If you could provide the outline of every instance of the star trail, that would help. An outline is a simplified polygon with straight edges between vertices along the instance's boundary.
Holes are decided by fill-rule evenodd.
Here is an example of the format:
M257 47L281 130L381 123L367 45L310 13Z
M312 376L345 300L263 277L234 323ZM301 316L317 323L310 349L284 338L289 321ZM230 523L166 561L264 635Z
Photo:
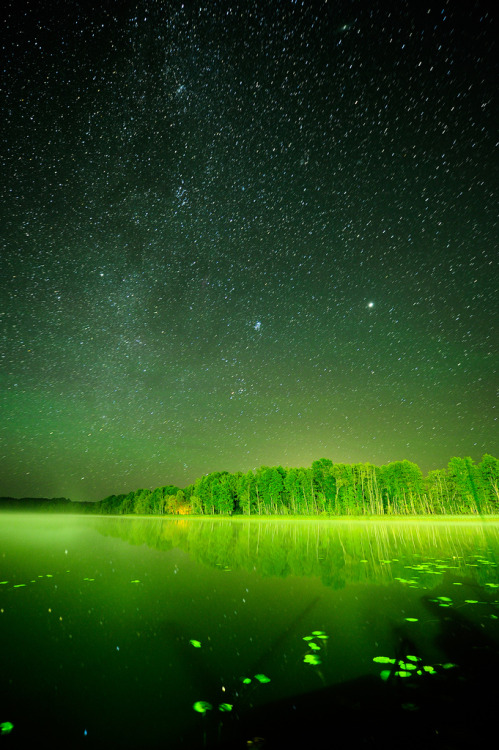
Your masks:
M79 501L171 483L183 487L210 470L246 471L261 465L305 466L323 456L338 462L411 460L425 471L445 466L452 455L497 454L496 399L497 377L497 111L494 97L495 33L488 3L274 0L191 2L25 2L8 2L2 30L1 237L2 402L0 496L66 496Z

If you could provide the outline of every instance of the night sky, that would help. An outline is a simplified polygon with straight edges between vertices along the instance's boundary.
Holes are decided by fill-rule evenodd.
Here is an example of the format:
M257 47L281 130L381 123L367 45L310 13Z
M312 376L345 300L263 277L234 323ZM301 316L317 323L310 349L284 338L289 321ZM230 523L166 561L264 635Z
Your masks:
M263 465L306 466L321 456L340 462L412 460L426 471L445 466L452 455L498 454L496 403L498 319L495 56L496 29L487 2L423 1L208 0L196 2L12 0L2 12L1 143L2 338L0 495L100 499L109 494L173 483L183 487L210 470L248 470Z

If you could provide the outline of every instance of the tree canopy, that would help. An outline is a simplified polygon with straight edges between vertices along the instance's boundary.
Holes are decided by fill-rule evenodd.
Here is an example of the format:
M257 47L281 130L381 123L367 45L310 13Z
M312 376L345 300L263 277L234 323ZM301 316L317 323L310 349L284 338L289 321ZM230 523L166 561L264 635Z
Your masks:
M451 458L446 468L433 470L425 478L418 465L405 459L378 466L368 463L343 464L323 457L313 462L311 467L302 467L262 466L253 471L241 472L216 471L204 475L183 489L170 485L150 490L139 489L126 495L114 495L92 505L92 509L101 513L135 514L258 515L365 515L490 514L499 513L499 460L486 453L478 465L470 458Z

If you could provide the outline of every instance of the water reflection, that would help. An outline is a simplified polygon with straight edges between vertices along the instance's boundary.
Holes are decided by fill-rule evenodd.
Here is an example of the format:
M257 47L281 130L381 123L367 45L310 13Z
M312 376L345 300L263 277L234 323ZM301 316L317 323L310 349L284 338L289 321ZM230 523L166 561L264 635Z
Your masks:
M98 524L99 532L160 550L182 549L195 562L230 578L250 574L271 585L276 596L276 610L267 602L262 623L254 617L251 633L273 632L248 674L263 671L273 677L267 701L261 702L240 689L233 692L234 713L202 718L208 730L205 746L233 748L259 747L277 749L343 747L398 748L468 748L484 740L496 702L489 678L499 670L498 627L498 573L499 525L495 522L343 522L175 521L114 519ZM314 640L320 651L312 651L310 639L315 624L323 625L331 637L326 641ZM298 595L295 609L284 599L288 584ZM238 622L238 638L252 638ZM375 662L383 656L389 664Z
M13 747L34 747L42 734L55 747L224 747L244 750L255 737L265 738L264 749L307 747L453 748L475 746L496 705L489 678L499 670L498 601L499 523L396 520L369 522L208 520L101 517L37 517L5 516L0 527L0 550L3 562L0 596L0 639L8 645L3 654L4 717L15 725L9 741ZM214 707L205 716L192 708L203 700ZM228 704L233 710L221 712L217 707ZM141 717L131 723L123 717Z
M492 588L497 582L497 555L499 548L499 524L495 522L470 521L454 522L373 521L369 522L313 521L278 522L270 521L178 520L110 518L96 520L95 527L102 534L120 538L132 545L146 545L157 550L179 549L187 553L193 561L226 571L243 571L256 572L263 577L312 576L320 579L325 586L340 589L351 583L386 583L398 581L410 587L430 588L435 585L437 576L449 575L456 579L462 577Z

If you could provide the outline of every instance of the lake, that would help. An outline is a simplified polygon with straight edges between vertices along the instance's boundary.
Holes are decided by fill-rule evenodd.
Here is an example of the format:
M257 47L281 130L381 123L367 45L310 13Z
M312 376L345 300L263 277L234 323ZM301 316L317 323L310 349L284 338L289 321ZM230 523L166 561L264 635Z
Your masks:
M340 738L353 747L470 747L491 727L498 698L489 678L496 680L499 663L499 521L495 519L375 519L367 521L319 520L178 519L7 514L0 515L0 642L2 646L0 718L4 747L34 747L41 743L57 747L246 748L341 747Z

